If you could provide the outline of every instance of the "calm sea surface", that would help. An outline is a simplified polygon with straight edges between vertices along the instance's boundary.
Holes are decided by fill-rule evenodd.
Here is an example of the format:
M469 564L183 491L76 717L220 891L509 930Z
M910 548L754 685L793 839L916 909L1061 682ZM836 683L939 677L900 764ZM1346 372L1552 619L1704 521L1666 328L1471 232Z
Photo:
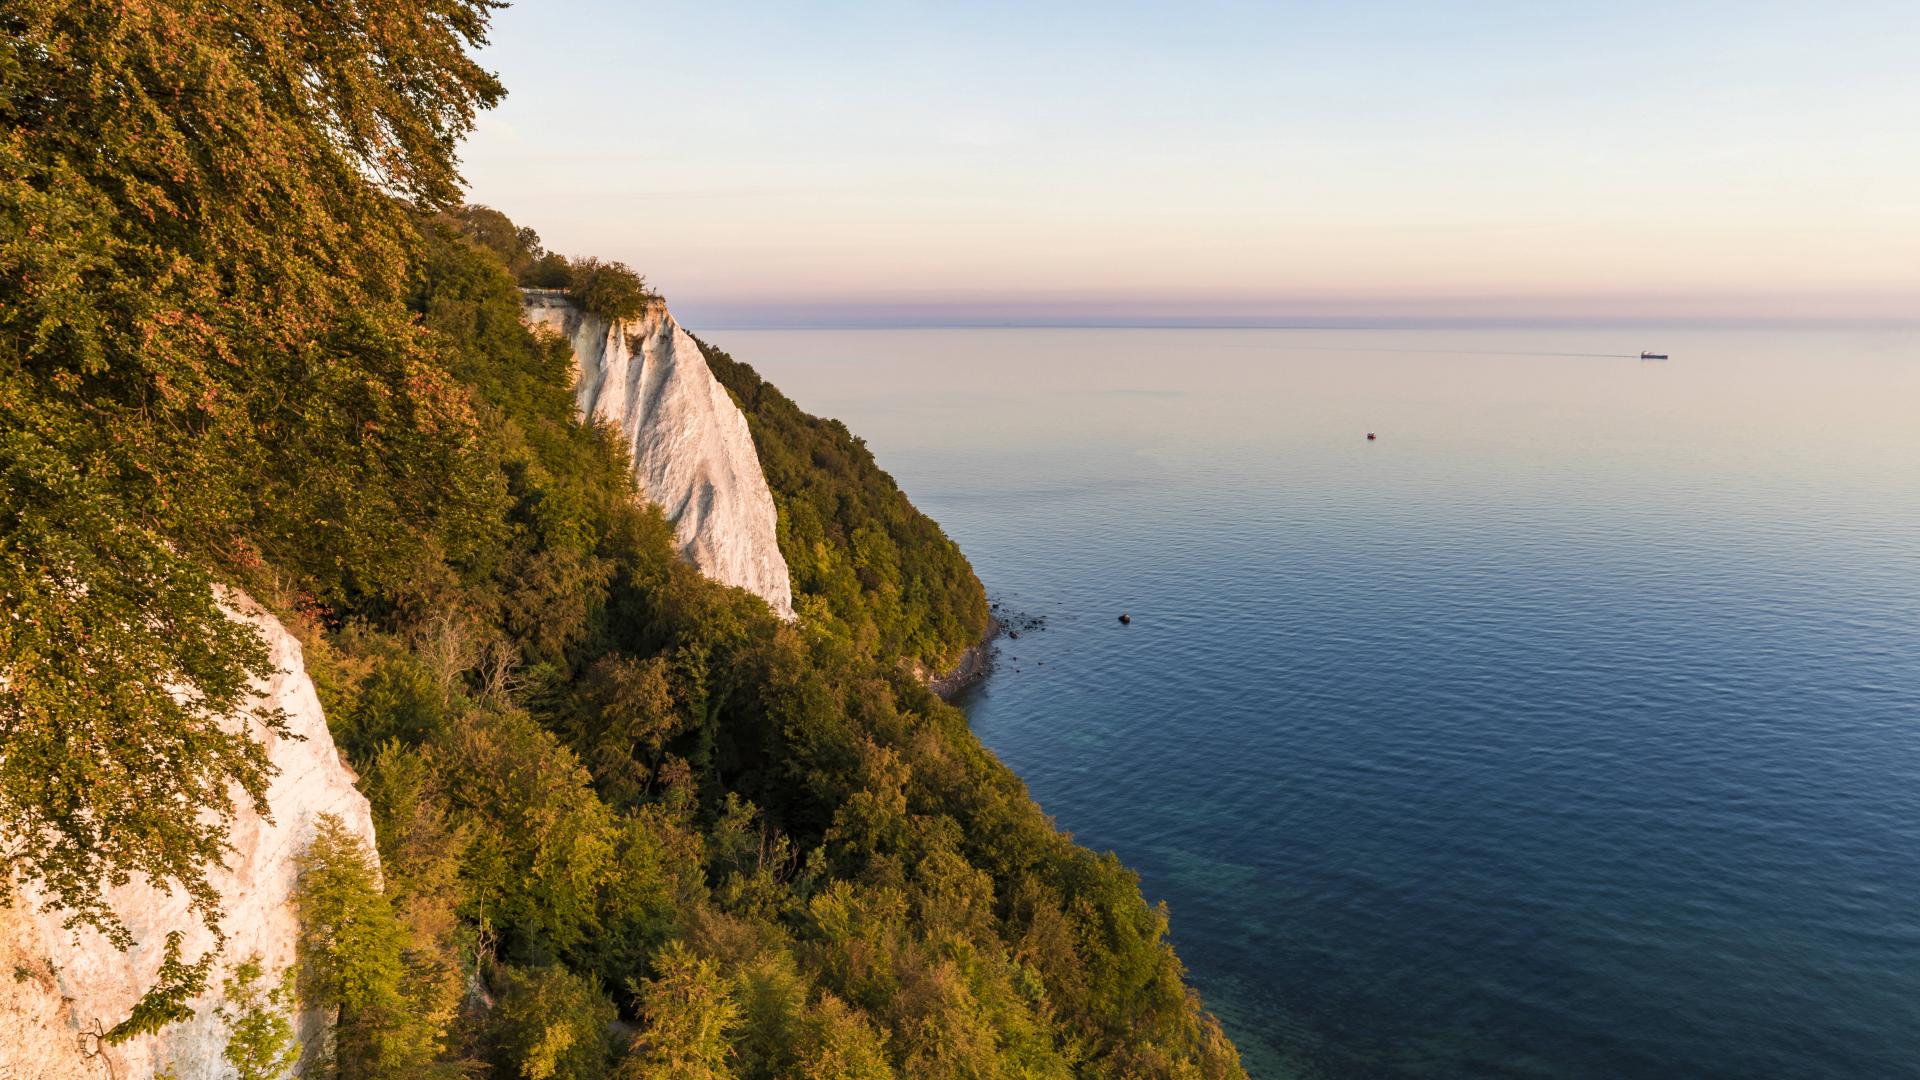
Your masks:
M1001 668L968 702L975 728L1067 830L1139 869L1147 896L1170 904L1176 946L1258 1077L1884 1078L1920 1076L1920 337L1866 332L960 330L956 331L728 331L709 335L814 412L843 418L962 547L1004 608L1047 618L1045 629L1001 642ZM1632 358L1644 345L1672 352L1664 364Z

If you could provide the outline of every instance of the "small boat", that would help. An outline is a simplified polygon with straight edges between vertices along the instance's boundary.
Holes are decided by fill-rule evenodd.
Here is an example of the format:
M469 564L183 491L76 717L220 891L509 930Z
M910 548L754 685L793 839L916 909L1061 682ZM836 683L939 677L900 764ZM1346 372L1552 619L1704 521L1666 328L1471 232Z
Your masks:
M1374 432L1368 432L1366 435L1366 439L1369 441L1374 441L1377 437Z
M1669 359L1668 354L1643 351L1639 358L1643 360L1665 360Z

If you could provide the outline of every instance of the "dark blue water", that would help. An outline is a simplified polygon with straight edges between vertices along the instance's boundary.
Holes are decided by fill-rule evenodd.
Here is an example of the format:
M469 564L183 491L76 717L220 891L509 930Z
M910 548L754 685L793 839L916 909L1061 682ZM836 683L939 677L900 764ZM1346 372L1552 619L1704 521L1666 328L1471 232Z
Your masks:
M1176 946L1258 1077L1850 1078L1920 1076L1920 342L1903 335L1670 332L1654 343L1607 332L817 331L714 335L813 411L843 417L965 549L996 599L1049 625L1002 644L1001 669L969 702L975 727L1065 828L1139 869L1147 895L1170 903ZM1635 353L1647 343L1670 349L1668 364L1589 354Z

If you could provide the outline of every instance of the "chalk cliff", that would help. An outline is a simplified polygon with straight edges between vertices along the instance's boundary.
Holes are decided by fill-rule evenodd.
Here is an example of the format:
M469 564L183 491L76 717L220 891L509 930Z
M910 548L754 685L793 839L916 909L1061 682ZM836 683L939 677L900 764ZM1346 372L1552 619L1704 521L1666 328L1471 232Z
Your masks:
M747 589L764 599L783 618L794 618L789 570L777 544L777 514L745 417L710 371L697 344L658 301L636 318L617 322L581 310L560 291L524 290L523 316L531 326L550 328L570 341L574 353L576 403L581 416L613 425L625 436L641 491L673 522L680 552L710 578Z
M45 910L31 888L13 909L0 909L0 1076L10 1080L153 1076L169 1067L180 1080L213 1080L235 1075L221 1058L228 1034L211 1009L220 1002L220 982L234 965L258 953L270 985L276 985L295 957L298 928L293 899L296 880L295 858L310 842L320 815L335 814L373 850L374 832L367 803L333 744L298 642L272 615L236 596L229 611L257 627L269 646L276 674L254 687L266 704L286 712L290 737L254 727L278 770L267 794L272 823L243 807L236 818L226 865L208 874L219 895L227 944L191 1019L120 1045L107 1047L96 1036L126 1017L132 1004L153 984L169 930L183 931L185 959L196 959L212 945L212 936L181 894L159 890L138 877L108 896L138 941L123 953L93 930L65 931L58 912ZM297 1017L298 1036L310 1049L323 1041L329 1019L316 1012Z

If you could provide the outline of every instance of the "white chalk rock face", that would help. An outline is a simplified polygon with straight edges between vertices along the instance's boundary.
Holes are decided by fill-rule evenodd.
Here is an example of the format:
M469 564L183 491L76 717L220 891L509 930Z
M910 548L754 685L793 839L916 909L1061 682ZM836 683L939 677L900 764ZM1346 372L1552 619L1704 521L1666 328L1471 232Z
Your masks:
M10 1080L64 1080L68 1077L145 1078L169 1069L181 1080L225 1080L236 1073L221 1057L229 1034L211 1009L222 1002L221 982L236 964L257 953L270 986L276 986L295 958L298 925L294 902L297 857L311 842L321 815L335 815L374 852L374 832L368 805L334 746L298 643L275 618L242 597L232 596L230 612L257 627L269 646L276 674L254 686L264 704L284 710L292 737L270 733L248 719L278 770L266 795L273 823L254 813L241 795L226 863L208 875L219 896L226 946L190 1019L112 1047L96 1037L125 1018L134 1003L154 984L169 930L183 932L183 958L192 962L213 946L213 936L182 894L157 889L140 878L108 893L115 910L133 932L137 944L123 953L91 929L63 930L61 912L46 910L37 891L28 887L15 909L0 909L0 1076ZM297 1034L308 1049L322 1045L330 1020L316 1011L296 1017Z
M709 577L760 595L781 618L794 618L789 570L777 545L777 513L744 416L711 372L697 344L658 302L639 317L617 323L583 311L558 291L524 290L523 316L530 325L552 329L571 342L574 357L576 404L583 418L612 425L625 436L641 491L673 522L680 552Z

